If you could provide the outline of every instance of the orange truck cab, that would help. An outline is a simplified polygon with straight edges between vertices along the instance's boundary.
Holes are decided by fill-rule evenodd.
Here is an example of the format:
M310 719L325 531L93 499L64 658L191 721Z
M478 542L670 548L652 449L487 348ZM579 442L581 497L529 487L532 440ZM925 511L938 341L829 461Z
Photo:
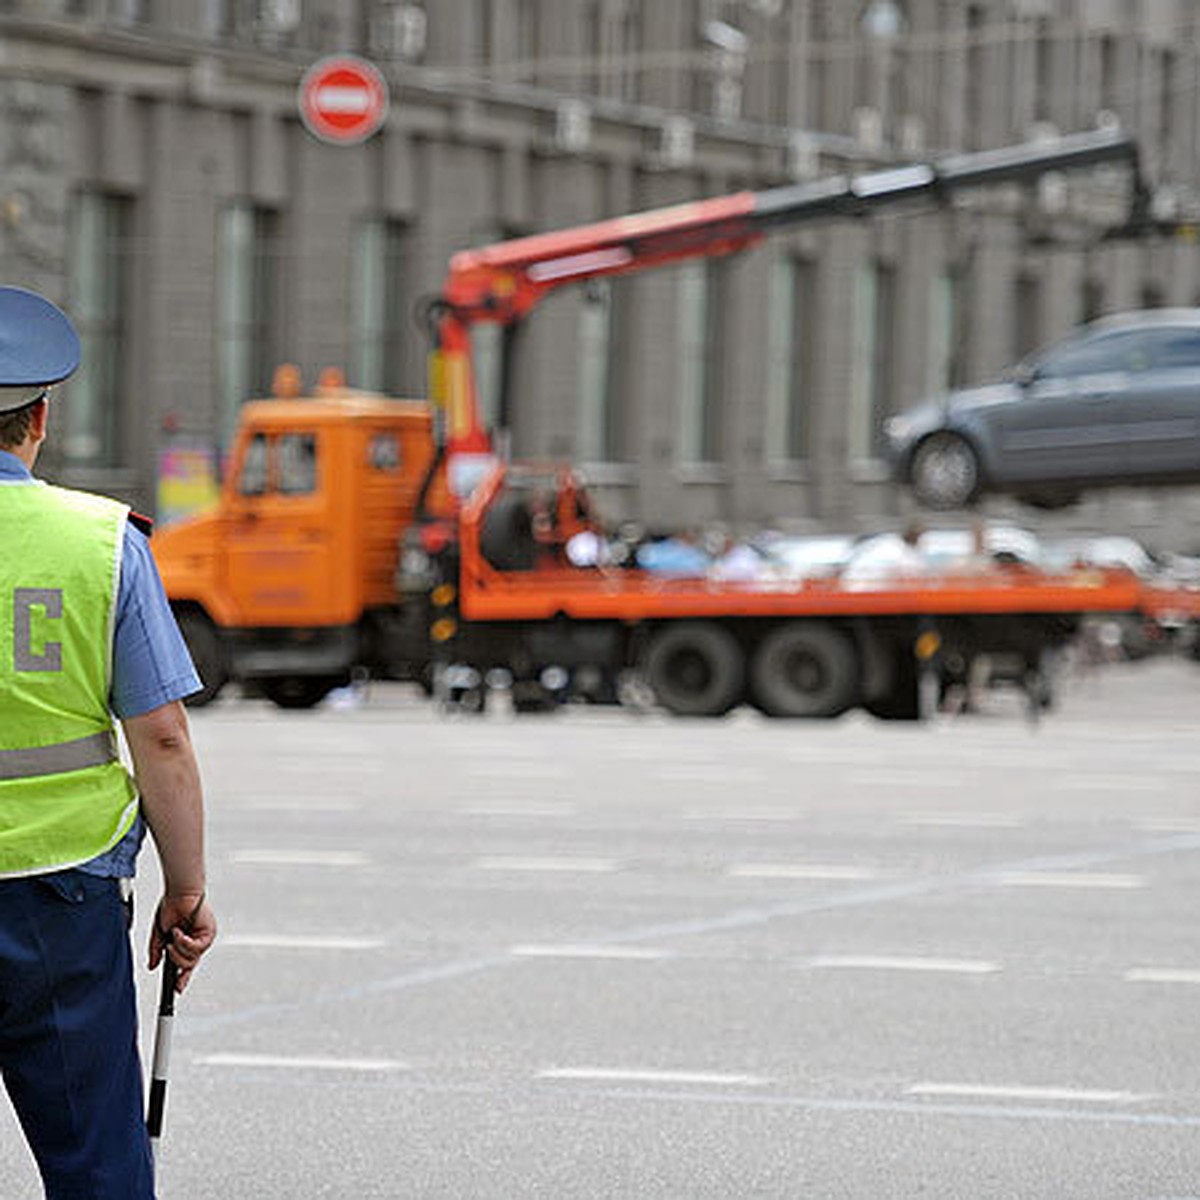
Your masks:
M419 670L425 633L422 615L397 600L396 577L402 542L420 503L428 513L449 512L444 475L436 457L431 410L425 402L388 399L335 385L320 386L311 397L285 396L246 403L217 507L159 531L152 542L165 587L205 684L198 701L211 700L231 677L252 682L279 705L297 707L312 705L361 666L382 677L411 677Z

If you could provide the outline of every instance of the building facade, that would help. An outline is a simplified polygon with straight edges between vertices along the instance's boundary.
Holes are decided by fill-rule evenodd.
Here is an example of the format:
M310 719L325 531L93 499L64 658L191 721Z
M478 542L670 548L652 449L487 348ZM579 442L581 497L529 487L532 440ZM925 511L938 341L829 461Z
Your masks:
M1200 191L1200 19L1191 0L303 0L0 0L0 278L54 296L74 315L85 344L85 366L57 400L46 472L61 481L106 490L169 519L209 494L243 400L267 390L276 363L294 361L311 381L324 366L341 366L351 384L409 396L425 394L425 340L416 311L437 290L455 249L693 198L1021 141L1051 128L1067 133L1115 119L1138 136L1163 213L1190 212ZM987 377L1090 316L1137 306L1200 303L1200 255L1189 241L1099 242L1104 227L1121 218L1128 180L1104 173L955 199L936 210L796 227L733 259L702 260L556 295L529 320L515 344L511 451L518 457L569 458L585 466L608 516L665 527L705 524L849 530L895 525L908 509L880 461L882 420L938 389ZM392 100L386 127L358 147L324 145L302 126L296 105L299 79L317 57L345 50L371 58L387 76ZM1196 549L1200 491L1101 493L1044 526L1132 533L1162 548ZM484 412L495 412L502 340L483 329L474 354ZM1003 501L987 511L1029 519Z

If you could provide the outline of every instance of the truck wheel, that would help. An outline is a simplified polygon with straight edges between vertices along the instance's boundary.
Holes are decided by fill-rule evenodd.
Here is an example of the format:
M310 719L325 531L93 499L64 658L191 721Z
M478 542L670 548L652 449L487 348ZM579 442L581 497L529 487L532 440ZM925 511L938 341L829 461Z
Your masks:
M666 627L650 642L643 665L644 677L661 705L673 713L685 716L719 716L728 712L743 699L744 667L741 648L733 635L718 625L707 622L686 622Z
M537 557L537 545L533 531L532 516L529 507L521 497L514 495L505 495L498 498L485 514L480 531L480 548L484 558L498 571L526 571L534 568Z
M192 610L184 610L176 614L177 622L202 683L201 690L184 700L185 706L198 708L205 706L217 698L228 679L228 672L219 636L211 621L202 613Z
M344 682L341 677L319 676L285 676L264 678L258 682L263 694L279 708L295 710L312 708L320 702L331 690Z
M858 678L857 659L851 642L838 630L825 625L797 621L778 626L763 638L754 654L750 669L752 693L758 706L770 716L794 718L834 717L845 711L855 700Z

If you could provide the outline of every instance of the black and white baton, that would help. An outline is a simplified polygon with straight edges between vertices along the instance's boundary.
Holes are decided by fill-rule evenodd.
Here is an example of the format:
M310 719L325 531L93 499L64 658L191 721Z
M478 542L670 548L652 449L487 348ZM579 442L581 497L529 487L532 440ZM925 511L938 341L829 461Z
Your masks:
M164 945L161 988L152 1063L148 1107L146 1123L153 1158L157 1158L158 1141L162 1132L165 1104L178 969Z

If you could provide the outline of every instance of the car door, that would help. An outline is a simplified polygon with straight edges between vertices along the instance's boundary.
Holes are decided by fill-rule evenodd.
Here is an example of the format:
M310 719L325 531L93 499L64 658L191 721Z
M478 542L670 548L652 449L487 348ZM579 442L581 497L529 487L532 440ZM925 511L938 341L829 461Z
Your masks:
M1200 477L1200 327L1181 325L1148 331L1145 344L1149 367L1135 377L1135 384L1125 392L1116 415L1122 429L1125 449L1117 479L1153 481L1159 478Z
M235 495L229 507L227 535L227 588L245 623L260 626L316 625L328 622L334 575L326 507L318 486L320 440L316 432L257 433L248 442L237 469Z
M1047 353L1026 376L1015 399L997 408L991 416L998 473L1004 480L1048 485L1104 479L1121 470L1126 455L1125 442L1128 432L1122 417L1129 393L1148 364L1144 330L1118 330L1087 333Z

